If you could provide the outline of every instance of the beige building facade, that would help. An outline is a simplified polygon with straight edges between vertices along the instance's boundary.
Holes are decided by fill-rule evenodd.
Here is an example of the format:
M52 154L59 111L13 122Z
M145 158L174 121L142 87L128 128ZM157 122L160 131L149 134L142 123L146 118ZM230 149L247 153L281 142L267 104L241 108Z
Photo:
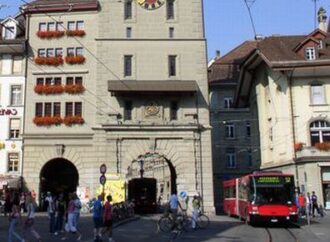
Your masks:
M304 193L315 191L319 204L328 209L330 208L330 182L329 123L329 101L327 97L329 90L329 63L328 46L323 44L328 42L329 31L317 29L308 35L268 37L258 43L258 48L247 57L242 65L238 93L235 100L239 107L249 105L258 118L260 138L261 169L268 170L278 170L295 175L297 189Z
M40 49L46 49L46 58L48 45L63 48L64 63L57 66L47 66L42 70L32 63L28 70L27 96L29 97L26 119L24 177L30 188L43 192L56 183L47 181L58 167L66 167L67 173L63 172L62 177L71 174L70 190L77 186L87 189L93 197L99 184L99 168L102 163L107 165L109 174L116 174L127 181L139 175L139 171L143 170L143 176L157 178L158 194L166 198L174 191L180 192L185 191L189 196L199 192L203 197L205 211L213 212L213 191L211 145L206 57L206 44L201 0L178 1L157 1L154 5L136 1L109 1L101 0L71 4L66 11L34 13L32 8L29 14L30 27L31 59L35 57ZM84 36L68 36L67 29L64 36L47 40L36 35L41 23L52 21L62 21L67 28L76 26L74 30L84 30ZM45 87L47 77L52 77L54 85L61 78L65 91L36 89L36 85L42 83L41 79L37 81L39 76L44 78ZM81 61L81 52L85 58L83 63L71 63ZM71 87L72 78L77 88ZM78 58L66 59L72 54ZM58 116L62 117L62 122L58 121ZM53 119L42 119L46 116ZM79 89L82 83L83 91Z

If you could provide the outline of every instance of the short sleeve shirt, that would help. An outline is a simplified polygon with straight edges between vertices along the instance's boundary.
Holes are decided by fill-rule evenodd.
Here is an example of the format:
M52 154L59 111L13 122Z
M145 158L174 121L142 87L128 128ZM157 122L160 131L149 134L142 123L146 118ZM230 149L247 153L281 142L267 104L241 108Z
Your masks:
M169 201L170 207L172 209L178 209L178 199L176 195L174 194L172 194Z

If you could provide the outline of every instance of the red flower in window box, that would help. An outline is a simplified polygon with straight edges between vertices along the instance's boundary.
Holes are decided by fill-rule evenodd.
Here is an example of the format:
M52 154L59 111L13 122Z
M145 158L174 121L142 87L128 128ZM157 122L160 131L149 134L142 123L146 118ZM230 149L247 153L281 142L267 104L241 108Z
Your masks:
M80 93L84 92L85 88L81 85L80 84L78 85L73 84L71 85L65 85L64 89L66 93L73 94Z
M38 31L37 34L38 37L43 39L44 38L50 39L51 38L59 38L64 36L65 32L64 31L60 31L56 30L58 31Z
M37 58L36 56L34 60L36 64L41 65L51 65L56 66L61 65L63 64L63 60L62 56L52 57L42 57L38 56Z
M85 61L85 57L81 55L77 55L75 56L66 56L65 58L65 62L69 64L83 64Z
M86 34L84 30L67 30L66 33L66 35L70 37L75 36L82 37Z
M76 115L74 116L66 116L63 120L64 124L68 126L71 126L75 124L84 124L85 121L84 120L81 116Z
M316 148L322 151L329 151L330 149L330 143L326 142L324 143L317 143L313 146Z
M42 94L43 92L43 90L44 86L42 85L37 85L34 87L34 91L39 94Z
M38 126L45 126L58 125L62 124L63 120L60 116L47 116L43 117L35 117L33 120L34 123Z
M37 85L34 87L34 91L39 94L47 94L45 95L52 94L59 94L64 92L64 87L61 85Z
M297 151L301 151L303 147L303 143L301 142L297 143L295 143L294 146L294 150Z

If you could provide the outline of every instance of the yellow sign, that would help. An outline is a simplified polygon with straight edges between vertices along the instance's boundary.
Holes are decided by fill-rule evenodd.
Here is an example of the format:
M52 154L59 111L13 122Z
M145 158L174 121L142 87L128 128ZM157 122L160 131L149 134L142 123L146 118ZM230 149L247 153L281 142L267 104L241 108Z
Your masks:
M111 195L112 197L112 203L117 203L125 201L125 180L121 179L120 176L119 176L115 174L105 174L107 180L104 186L105 197L105 199L107 195ZM102 194L103 188L103 187L101 184L97 189L97 194Z
M5 147L5 143L0 143L0 149L4 149Z

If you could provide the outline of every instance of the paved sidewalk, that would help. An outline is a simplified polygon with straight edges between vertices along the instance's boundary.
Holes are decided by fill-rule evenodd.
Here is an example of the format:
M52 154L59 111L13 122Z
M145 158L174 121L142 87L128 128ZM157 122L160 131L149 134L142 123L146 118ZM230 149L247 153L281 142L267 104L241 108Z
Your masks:
M318 238L323 241L330 241L330 211L327 211L327 214L324 215L324 217L319 216L319 215L313 218L311 218L311 222L309 226L307 223L307 220L305 219L300 219L298 222L298 223L302 229L306 230L312 233Z
M62 241L63 234L55 235L49 233L49 220L46 213L37 213L35 221L35 228L42 238L42 242L57 242ZM93 242L93 222L91 214L86 215L81 215L79 222L79 229L82 234L82 242ZM7 240L9 224L8 218L1 215L0 218L0 242L6 242ZM19 224L17 227L17 231L20 235L24 235L24 237L28 241L34 242L35 240L29 235L24 234L23 225ZM138 215L133 218L125 219L114 224L114 228L119 227L119 226L128 222L136 220L140 218ZM70 235L66 241L67 242L71 242L76 241L76 236ZM25 220L24 214L22 218L22 224Z

